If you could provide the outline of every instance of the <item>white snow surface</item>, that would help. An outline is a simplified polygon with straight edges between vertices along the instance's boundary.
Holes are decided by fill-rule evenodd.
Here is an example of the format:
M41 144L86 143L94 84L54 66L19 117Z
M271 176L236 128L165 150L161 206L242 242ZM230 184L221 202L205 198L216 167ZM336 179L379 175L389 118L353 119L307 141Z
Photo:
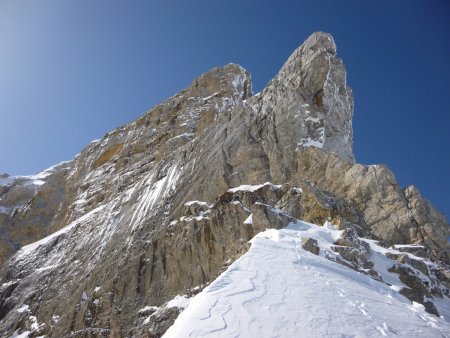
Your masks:
M269 182L266 182L266 183L258 185L243 185L227 190L230 192L234 193L238 191L246 191L253 192L265 186L270 186L272 190L273 189L279 189L283 186L279 185L275 185Z
M243 224L253 224L253 214L251 214L246 218L248 219L244 220Z
M414 304L387 285L323 257L334 240L341 235L339 231L299 221L281 230L269 229L257 235L252 241L250 250L235 262L211 284L200 293L190 300L189 304L166 333L164 337L330 337L381 337L385 336L408 337L450 337L449 322L427 313L422 305ZM317 256L303 250L300 245L302 236L316 239L321 249L321 255ZM383 264L381 254L378 263ZM397 284L402 283L398 280L392 280Z
M187 307L189 303L190 299L187 297L183 295L184 296L177 295L174 299L170 300L167 304L167 308L176 307L183 308L183 309Z
M184 205L189 207L190 206L195 205L204 206L210 208L213 206L209 204L208 203L203 201L193 200L194 201L189 201L184 204Z
M29 310L29 306L28 305L25 305L21 306L18 310L17 308L17 312L22 313Z
M138 313L143 313L147 311L156 311L160 308L159 307L151 306L145 306L145 307L139 310Z
M28 338L31 333L31 331L26 331L20 334L19 335L18 330L16 330L11 337L12 338Z

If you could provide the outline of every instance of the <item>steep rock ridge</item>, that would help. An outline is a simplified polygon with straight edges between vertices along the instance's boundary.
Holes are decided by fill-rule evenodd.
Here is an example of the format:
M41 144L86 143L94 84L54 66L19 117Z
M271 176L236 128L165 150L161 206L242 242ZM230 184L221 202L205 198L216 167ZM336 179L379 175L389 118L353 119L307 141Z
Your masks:
M281 228L293 220L300 219L320 224L330 221L340 229L353 229L359 236L385 240L387 245L413 243L422 244L434 261L448 263L447 222L414 188L400 189L392 173L385 166L364 166L354 163L351 120L353 105L351 90L347 86L344 66L336 56L336 48L331 35L319 32L312 35L291 56L278 74L261 93L252 96L250 75L242 67L232 64L210 70L193 81L190 86L152 109L137 120L115 130L87 146L72 162L65 164L62 176L49 175L39 188L58 187L59 194L41 226L47 230L42 235L61 229L48 237L21 249L4 265L0 285L0 331L6 335L28 331L31 336L131 336L160 335L177 312L164 305L178 294L193 293L196 288L211 281L232 261L247 250L249 239L267 227ZM33 213L17 207L13 216L8 208L7 217L26 225ZM437 265L434 279L448 283L448 265ZM167 309L150 318L143 317L147 307ZM420 287L421 292L412 296L418 302L433 294ZM7 177L1 188L10 191L13 186ZM4 219L0 218L0 229L10 229ZM0 207L10 206L2 195ZM361 266L347 261L341 261L356 269ZM43 211L31 204L35 214ZM406 276L406 270L392 269ZM344 257L347 249L338 249Z
M110 132L102 140L92 141L73 161L54 167L34 176L14 177L6 175L0 179L0 228L3 253L0 257L0 265L21 246L37 240L59 229L81 216L126 187L132 185L157 163L163 168L162 158L178 149L194 138L195 134L206 128L222 113L229 110L252 94L250 74L239 66L233 64L213 69L194 80L191 86L156 107L136 121ZM28 234L20 238L19 234ZM58 213L53 217L57 209Z
M344 198L351 205L356 206L357 214L363 215L356 223L354 219L343 216L343 220L351 223L355 223L367 229L376 237L384 240L391 244L401 244L412 243L426 245L431 251L435 259L449 263L449 247L447 242L448 230L448 224L444 216L430 205L418 192L416 188L410 186L404 190L400 188L393 174L386 166L380 165L365 166L342 161L339 157L316 148L310 148L302 150L298 157L298 172L295 180L308 180L313 182L318 189L329 192L336 197Z
M52 233L64 226L58 209L63 201L67 174L71 164L72 163L68 162L52 167L37 175L12 177L8 175L0 175L0 266L15 252L22 246L38 240Z
M10 314L3 322L7 330L15 331L17 327L30 327L30 316L46 324L37 331L60 337L72 332L79 336L106 332L114 336L123 336L131 326L139 308L149 304L159 305L177 290L185 289L185 285L203 283L215 277L224 262L246 248L245 242L227 246L230 253L224 252L227 258L223 260L218 255L211 273L207 267L197 272L197 260L192 260L194 267L179 279L177 270L170 277L176 286L165 282L167 271L166 254L169 250L165 239L166 228L175 215L175 209L183 210L187 192L191 189L190 176L206 165L193 157L186 158L186 149L192 149L192 141L215 121L251 94L251 81L248 73L238 65L229 65L207 72L194 81L191 86L156 107L139 119L108 134L101 140L91 143L72 163L66 179L66 188L59 215L68 227L43 240L21 249L4 268L7 282L2 284L0 307L0 317ZM177 246L172 254L180 260L193 252L180 251ZM12 309L17 302L30 304L26 311L18 312ZM98 308L85 301L91 296L96 296ZM217 241L221 253L226 242ZM193 253L195 258L202 255ZM57 323L52 317L58 316Z

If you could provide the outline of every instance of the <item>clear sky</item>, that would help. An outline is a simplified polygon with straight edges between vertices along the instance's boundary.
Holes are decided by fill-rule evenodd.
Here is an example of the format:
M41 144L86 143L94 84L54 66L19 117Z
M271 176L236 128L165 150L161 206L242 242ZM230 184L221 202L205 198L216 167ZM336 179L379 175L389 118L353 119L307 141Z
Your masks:
M176 1L54 0L27 1L19 0L0 0L0 173L21 174L35 173L63 160L70 160L90 141L101 137L107 132L138 117L152 106L190 84L192 79L210 68L232 62L240 64L252 73L255 92L261 90L276 73L293 50L313 32L319 30L332 33L348 72L348 83L353 88L355 101L354 126L354 145L357 161L364 164L385 163L392 169L401 185L415 184L434 205L448 216L450 211L450 0L396 1L327 0L309 1L180 0Z

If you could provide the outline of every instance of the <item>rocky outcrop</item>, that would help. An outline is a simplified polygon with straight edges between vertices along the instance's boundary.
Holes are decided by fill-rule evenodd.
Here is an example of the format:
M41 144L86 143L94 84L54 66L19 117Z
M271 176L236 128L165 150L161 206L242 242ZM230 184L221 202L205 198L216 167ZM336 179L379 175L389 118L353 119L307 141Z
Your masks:
M319 255L320 251L320 249L317 244L317 240L310 238L304 237L306 238L302 238L302 243L301 245L302 249L303 249L310 252L315 255Z
M29 331L34 335L63 336L159 336L177 314L176 310L162 310L146 322L139 310L147 307L162 308L170 300L212 280L229 264L247 250L249 240L262 229L283 227L299 218L317 224L332 223L340 229L351 229L327 252L340 263L377 277L370 263L367 246L359 237L383 240L386 246L412 243L421 245L436 265L434 274L447 283L448 262L447 221L413 188L401 189L389 169L383 166L365 166L353 163L351 118L353 109L352 93L346 84L346 74L331 35L319 32L312 35L292 55L277 75L260 94L252 95L251 76L242 67L232 64L210 70L193 81L189 87L153 108L138 119L107 134L100 140L91 143L72 161L28 180L41 180L31 188L18 178L3 177L0 182L0 227L7 250L3 255L4 259L22 247L3 267L0 284L0 333L7 335ZM21 228L37 235L13 235ZM50 234L50 236L28 246L22 246Z

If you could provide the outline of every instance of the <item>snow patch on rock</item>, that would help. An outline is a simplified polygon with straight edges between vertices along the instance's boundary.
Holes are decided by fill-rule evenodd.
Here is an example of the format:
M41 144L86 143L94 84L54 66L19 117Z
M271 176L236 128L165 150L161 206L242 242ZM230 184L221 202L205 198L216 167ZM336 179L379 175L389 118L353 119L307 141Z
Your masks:
M258 185L243 185L227 190L230 192L235 193L239 191L244 191L253 192L263 187L268 186L272 189L279 189L283 186L281 185L275 185L269 182L266 182L266 183Z

